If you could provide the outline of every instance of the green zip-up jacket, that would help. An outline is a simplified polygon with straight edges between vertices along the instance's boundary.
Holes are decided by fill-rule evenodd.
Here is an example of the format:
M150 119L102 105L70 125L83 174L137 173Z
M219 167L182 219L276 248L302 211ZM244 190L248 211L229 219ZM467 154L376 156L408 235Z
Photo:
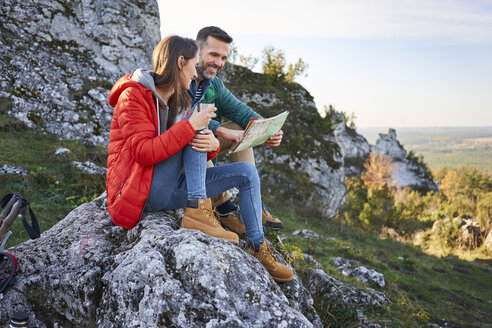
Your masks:
M215 103L215 107L217 108L216 114L217 116L211 120L208 127L215 133L216 129L222 124L222 118L226 118L234 122L245 129L251 118L261 118L261 116L248 106L236 98L225 86L221 79L216 76L211 81L211 83L207 83L205 86L209 85L205 92L204 96L197 102L210 103ZM189 93L193 101L197 89L196 80L193 80L189 89ZM191 106L194 107L195 103Z

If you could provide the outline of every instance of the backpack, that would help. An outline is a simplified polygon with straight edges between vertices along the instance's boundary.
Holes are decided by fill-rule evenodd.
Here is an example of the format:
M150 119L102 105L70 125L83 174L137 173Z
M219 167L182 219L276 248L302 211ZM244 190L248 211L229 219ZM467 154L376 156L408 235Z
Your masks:
M28 200L17 194L9 194L4 196L0 202L2 210L0 214L0 267L4 265L3 260L5 259L10 262L10 273L7 279L0 281L0 294L10 285L14 283L14 277L17 271L18 265L17 259L11 254L4 251L5 244L12 233L9 229L19 214L22 216L23 224L30 238L33 239L39 238L40 234L40 228L36 217L31 208ZM30 226L26 219L26 211L29 206L29 213L31 217L31 224Z

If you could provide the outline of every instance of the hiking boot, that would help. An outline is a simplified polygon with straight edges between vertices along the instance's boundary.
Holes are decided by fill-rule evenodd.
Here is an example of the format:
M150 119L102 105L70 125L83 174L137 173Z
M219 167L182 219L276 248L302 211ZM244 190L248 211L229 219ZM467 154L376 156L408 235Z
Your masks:
M288 267L278 262L277 261L273 251L269 248L266 237L264 241L260 246L250 242L250 248L247 249L247 251L259 260L261 264L265 267L274 280L281 282L287 282L293 280L293 271Z
M188 206L185 210L184 216L181 223L181 228L195 229L212 236L225 239L235 244L238 244L238 236L236 233L224 230L216 218L211 203L211 198L204 199L192 200L188 202Z
M283 223L277 218L272 215L268 207L263 203L262 204L262 221L264 226L271 229L278 230L283 229L284 227Z
M240 217L240 212L238 207L237 210L224 214L218 213L217 217L222 225L224 227L238 234L245 234L245 227Z

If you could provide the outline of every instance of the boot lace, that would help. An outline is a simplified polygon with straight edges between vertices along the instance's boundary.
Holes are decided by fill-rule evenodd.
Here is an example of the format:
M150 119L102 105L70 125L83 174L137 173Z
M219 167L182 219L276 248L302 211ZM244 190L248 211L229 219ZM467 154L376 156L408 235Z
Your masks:
M202 212L206 214L205 217L208 218L211 223L216 226L219 226L220 224L217 219L216 216L218 213L215 208L211 208L213 209L211 210L207 208L202 204L200 205L200 209L202 209Z

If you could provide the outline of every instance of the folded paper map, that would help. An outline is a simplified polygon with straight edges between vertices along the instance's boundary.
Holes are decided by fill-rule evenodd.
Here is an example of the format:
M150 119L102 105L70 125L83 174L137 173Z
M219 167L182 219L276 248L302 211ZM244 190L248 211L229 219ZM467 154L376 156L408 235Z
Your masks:
M232 153L244 150L248 148L257 146L263 144L271 137L275 135L282 127L288 115L288 111L286 111L278 115L270 118L252 119L248 124L241 139L239 141L229 152Z

